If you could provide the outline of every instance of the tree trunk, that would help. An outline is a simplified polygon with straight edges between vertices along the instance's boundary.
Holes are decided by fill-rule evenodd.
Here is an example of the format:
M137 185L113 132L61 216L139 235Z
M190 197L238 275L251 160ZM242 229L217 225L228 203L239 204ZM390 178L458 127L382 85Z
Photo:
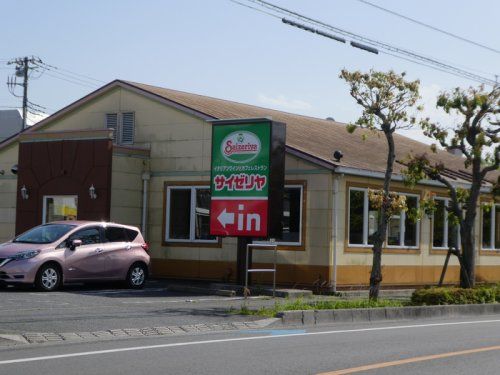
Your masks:
M461 231L462 260L460 276L460 286L463 288L471 288L475 286L475 250L473 233L472 226L465 222Z
M387 229L387 225L389 218L387 214L388 210L387 204L391 203L387 201L385 199L380 211L380 215L378 223L377 231L374 236L374 243L372 249L373 255L372 268L370 278L369 300L377 300L379 296L379 292L382 279L382 265L381 261L382 251L382 247L385 240ZM386 199L389 195L390 185L395 157L395 148L393 134L388 128L383 130L387 140L388 147L388 151L386 169L384 179L383 193Z

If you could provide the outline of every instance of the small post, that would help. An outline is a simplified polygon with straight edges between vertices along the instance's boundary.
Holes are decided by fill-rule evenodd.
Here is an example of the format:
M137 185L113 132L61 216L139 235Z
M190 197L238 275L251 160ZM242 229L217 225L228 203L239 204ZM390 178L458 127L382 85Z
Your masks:
M449 249L447 253L445 261L440 278L438 285L438 287L441 287L444 281L445 276L447 269L450 257L452 253L451 249Z

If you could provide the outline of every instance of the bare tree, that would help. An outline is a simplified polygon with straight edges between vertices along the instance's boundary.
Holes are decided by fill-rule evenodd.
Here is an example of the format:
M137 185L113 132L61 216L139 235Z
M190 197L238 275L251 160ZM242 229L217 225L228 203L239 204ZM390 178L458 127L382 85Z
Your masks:
M491 179L488 174L499 169L500 161L500 147L499 143L500 123L499 119L500 107L500 87L496 87L488 92L481 86L477 88L462 89L457 88L449 92L440 94L437 100L437 107L442 109L448 114L455 114L459 116L460 120L459 124L450 132L438 123L434 123L428 117L420 123L426 135L436 140L440 146L449 151L459 150L463 156L464 166L471 175L470 189L464 189L456 186L447 178L444 172L445 166L440 162L433 162L428 158L427 154L411 156L405 174L406 181L412 185L424 178L428 178L441 182L448 190L450 197L450 204L447 209L453 219L460 227L461 251L456 253L461 259L461 272L460 283L462 287L473 287L475 283L475 246L473 232L481 190L488 177L491 181L493 195L499 195L499 179ZM431 145L431 151L436 152L436 145Z
M421 109L414 106L419 98L419 81L405 81L405 73L398 74L393 71L381 72L370 70L367 74L358 71L350 72L345 69L341 71L340 78L346 81L350 87L350 94L362 108L363 112L360 118L353 124L348 125L348 131L352 132L358 127L368 129L376 133L383 133L387 142L387 157L383 188L378 193L372 194L373 200L378 203L380 213L378 218L377 229L373 237L373 260L370 278L370 288L369 295L370 299L378 299L380 285L382 281L381 260L383 245L386 238L388 221L395 210L402 208L402 199L396 194L390 192L390 186L395 158L395 151L394 132L399 129L406 129L416 124L416 119L408 113L410 109Z

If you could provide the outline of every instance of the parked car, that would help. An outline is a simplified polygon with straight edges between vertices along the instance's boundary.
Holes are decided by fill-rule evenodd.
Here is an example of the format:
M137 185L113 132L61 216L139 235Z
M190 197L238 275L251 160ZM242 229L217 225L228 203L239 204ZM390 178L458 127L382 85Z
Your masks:
M138 228L114 223L85 221L61 221L37 226L15 238L11 241L0 245L0 281L3 285L12 284L34 284L40 291L55 291L63 284L75 282L124 280L130 288L142 288L149 274L150 262L150 257L147 252L148 246Z

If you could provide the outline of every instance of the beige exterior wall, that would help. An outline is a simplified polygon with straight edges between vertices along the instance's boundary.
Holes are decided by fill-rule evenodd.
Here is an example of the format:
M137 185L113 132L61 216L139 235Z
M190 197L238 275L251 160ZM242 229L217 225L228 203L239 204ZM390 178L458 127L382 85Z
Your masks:
M405 279L409 275L404 275L405 271L411 275L408 277L424 277L423 273L415 276L415 272L428 272L433 275L434 280L438 280L446 255L446 251L433 249L432 244L432 220L425 215L419 222L420 241L418 249L391 249L385 248L382 258L382 265L390 272L401 272L400 279ZM340 178L337 215L339 219L338 224L337 259L339 267L339 273L360 272L361 269L365 274L360 278L367 282L369 278L369 268L373 262L370 247L363 249L358 246L349 246L347 234L348 218L347 212L348 204L348 192L349 186L382 187L382 180L350 176L343 176ZM500 257L494 252L478 251L477 261L478 271L478 281L485 280L492 281L492 272L483 266L500 266ZM429 186L418 186L411 191L400 182L392 182L391 190L399 192L405 192L422 196L426 194L434 194L439 197L447 197L445 189ZM450 270L446 280L451 283L458 279L458 260L453 256L450 260ZM480 238L481 218L479 209L476 221L476 229L475 238L477 251L481 248ZM348 279L354 280L353 275L345 275L345 278L340 277L340 281ZM500 280L500 273L495 278ZM493 272L499 272L498 268Z
M228 265L234 265L236 258L236 238L223 239L220 247L202 247L195 245L167 245L163 243L165 219L165 184L173 184L181 182L209 182L211 135L211 126L201 119L125 89L117 88L44 127L41 132L70 130L105 129L105 113L131 111L135 113L135 146L150 149L150 159L113 154L111 220L140 226L142 205L142 172L151 171L148 193L148 229L146 235L150 244L152 258L163 262L161 275L167 275L177 267L185 267L185 272L181 275L188 277L197 277L205 267L213 267L210 278L219 279L223 277ZM332 241L333 179L339 178L339 191L337 199L337 236L336 247L338 271L337 278L339 284L367 284L372 258L370 249L349 248L346 239L348 185L355 184L366 186L381 186L381 180L348 176L335 176L328 170L288 154L286 158L286 181L305 181L305 211L303 247L280 250L278 256L278 264L295 268L283 268L287 278L314 280L320 272L333 276L333 255L334 245ZM420 245L417 251L387 250L382 257L388 283L416 283L420 280L435 279L444 261L445 254L431 251L431 221L425 216L420 223ZM5 174L0 176L0 242L14 235L17 180L10 172L11 165L17 164L18 148L15 144L0 151L0 170L5 170ZM477 261L478 266L500 266L500 256L490 255L479 255ZM273 259L271 252L254 251L254 263L271 263ZM456 276L457 261L452 258L449 280ZM414 192L422 195L427 189L436 193L440 190L429 187L420 187ZM401 183L393 183L393 190L399 191L405 189ZM306 278L297 273L310 273ZM480 229L480 214L476 226ZM479 229L476 236L479 249Z
M112 162L112 178L111 187L112 193L111 198L110 217L111 221L119 222L119 223L141 227L142 209L142 192L143 188L142 175L147 168L148 160L134 156L114 154Z
M16 210L17 188L17 177L10 171L13 165L17 164L18 156L18 145L13 143L0 153L0 171L4 171L4 173L0 175L0 243L8 240L15 235L15 220Z

